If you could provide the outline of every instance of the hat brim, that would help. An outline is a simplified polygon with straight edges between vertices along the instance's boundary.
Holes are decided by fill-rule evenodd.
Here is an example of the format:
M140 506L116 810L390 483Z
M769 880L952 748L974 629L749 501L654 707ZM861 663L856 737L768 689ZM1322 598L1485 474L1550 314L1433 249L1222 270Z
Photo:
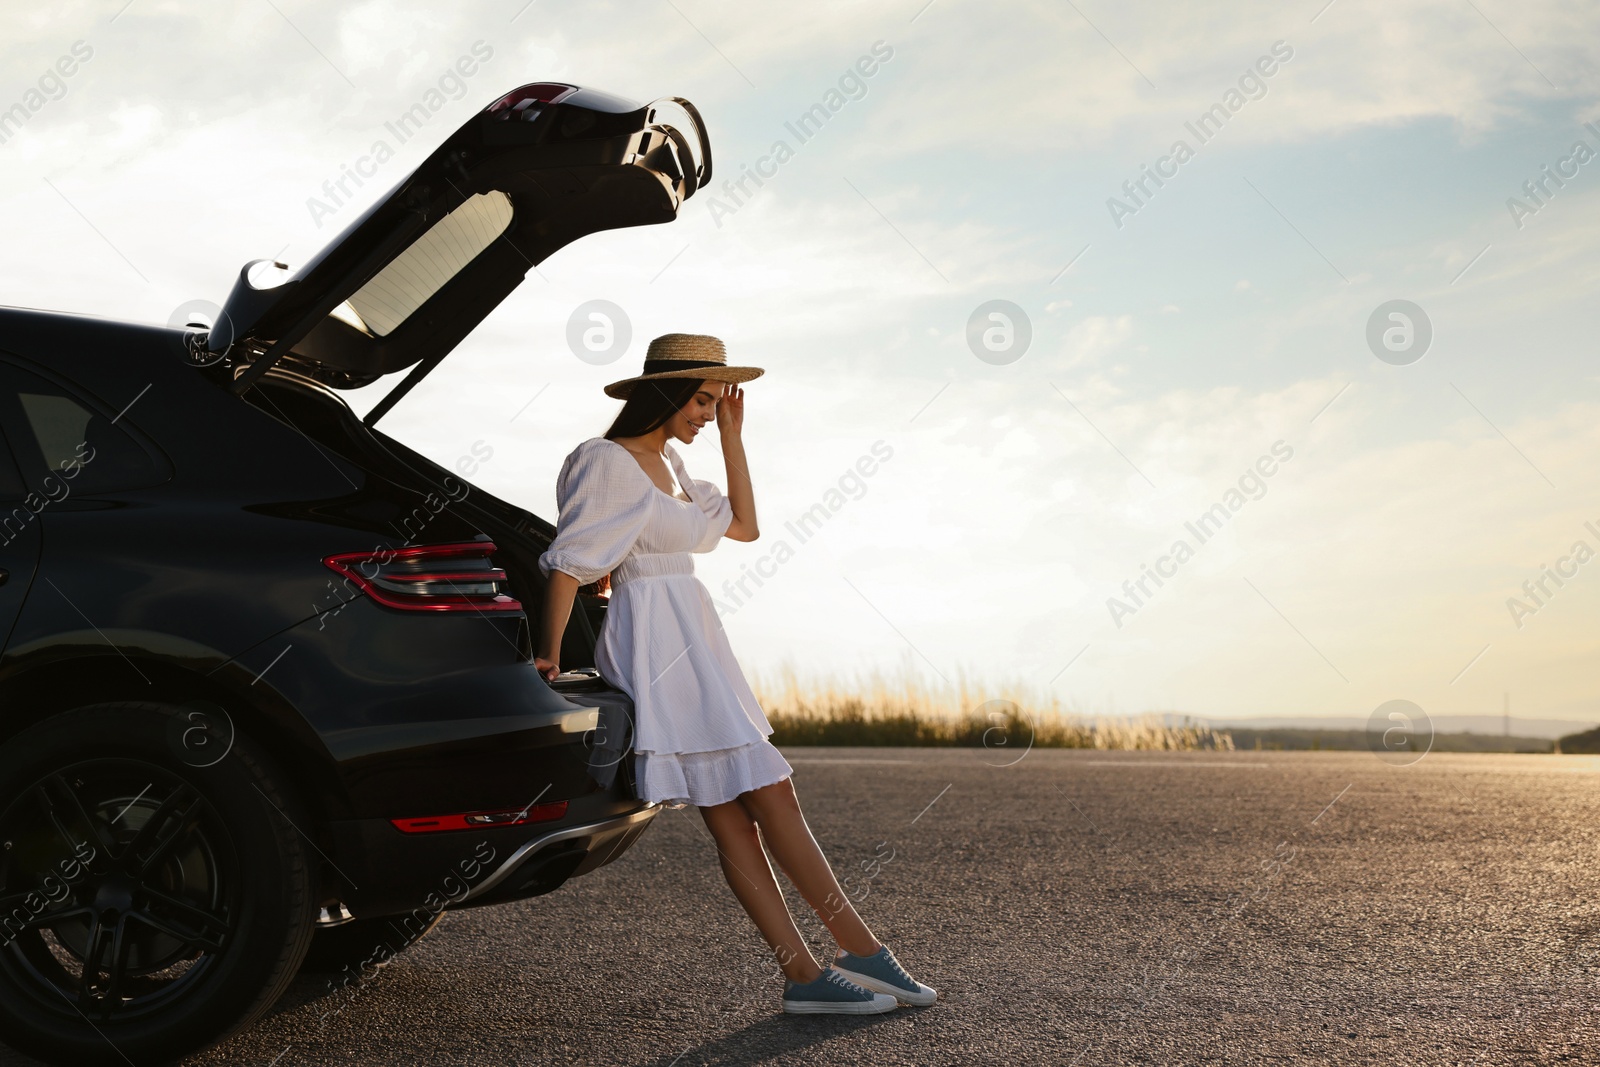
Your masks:
M640 382L663 379L680 379L684 378L739 383L751 380L764 374L764 368L737 366L707 366L704 367L642 375L609 384L603 388L606 395L618 399L626 399L636 384Z

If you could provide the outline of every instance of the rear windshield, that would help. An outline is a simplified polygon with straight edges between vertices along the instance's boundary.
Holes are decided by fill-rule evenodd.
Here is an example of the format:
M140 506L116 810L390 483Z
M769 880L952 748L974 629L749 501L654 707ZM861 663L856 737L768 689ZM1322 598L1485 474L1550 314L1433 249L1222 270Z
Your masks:
M398 327L478 255L507 230L513 217L513 206L507 195L497 190L475 195L440 220L332 313L353 326L375 336L386 336Z

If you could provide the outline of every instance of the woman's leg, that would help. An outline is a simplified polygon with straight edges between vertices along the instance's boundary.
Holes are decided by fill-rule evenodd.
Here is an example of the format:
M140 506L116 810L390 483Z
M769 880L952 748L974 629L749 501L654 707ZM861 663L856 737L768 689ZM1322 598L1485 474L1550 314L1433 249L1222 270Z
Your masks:
M791 881L824 922L841 948L858 955L870 955L878 950L880 944L848 900L803 816L791 780L785 777L778 782L740 795L749 813L753 816L768 847Z
M804 984L816 979L822 971L794 922L761 843L753 817L738 798L731 802L698 808L718 849L722 871L735 895L774 952L787 978Z

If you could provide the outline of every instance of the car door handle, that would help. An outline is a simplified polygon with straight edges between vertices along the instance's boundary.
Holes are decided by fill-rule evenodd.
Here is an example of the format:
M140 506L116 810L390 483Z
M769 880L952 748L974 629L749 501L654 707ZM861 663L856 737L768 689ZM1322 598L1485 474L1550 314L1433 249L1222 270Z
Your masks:
M9 570L0 566L0 585L4 585L9 578Z

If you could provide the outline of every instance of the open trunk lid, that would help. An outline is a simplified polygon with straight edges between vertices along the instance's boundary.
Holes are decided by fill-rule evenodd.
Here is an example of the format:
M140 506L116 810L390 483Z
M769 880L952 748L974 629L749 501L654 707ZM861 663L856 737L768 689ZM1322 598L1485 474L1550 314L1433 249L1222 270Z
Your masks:
M563 83L526 84L495 101L448 137L422 164L281 284L258 288L250 278L259 260L246 265L197 356L231 363L234 390L242 393L274 364L283 363L335 388L356 388L409 368L410 372L364 419L370 426L431 370L543 260L578 237L608 229L668 222L711 175L712 163L704 124L693 105L676 97L643 104Z

